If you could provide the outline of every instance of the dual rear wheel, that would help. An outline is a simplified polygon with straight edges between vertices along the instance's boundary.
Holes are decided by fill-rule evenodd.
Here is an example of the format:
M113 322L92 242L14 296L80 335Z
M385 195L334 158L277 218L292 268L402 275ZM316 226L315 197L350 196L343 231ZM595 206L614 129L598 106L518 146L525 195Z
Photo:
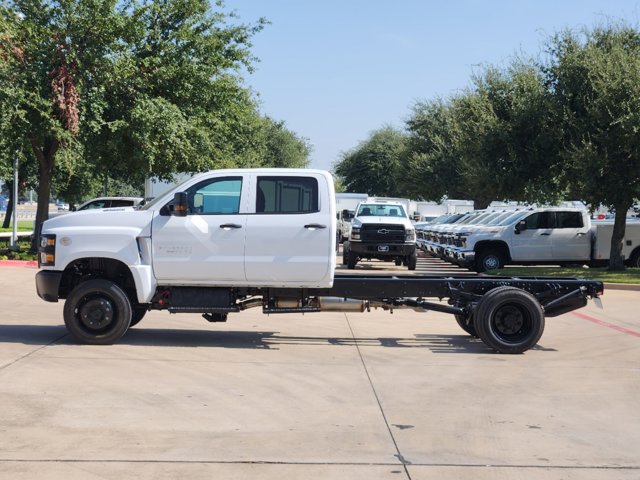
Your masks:
M479 301L472 316L456 315L456 320L463 330L473 336L479 337L487 346L501 353L510 354L523 353L536 345L543 334L545 323L544 313L537 299L532 294L520 289L506 286L495 288L484 295Z

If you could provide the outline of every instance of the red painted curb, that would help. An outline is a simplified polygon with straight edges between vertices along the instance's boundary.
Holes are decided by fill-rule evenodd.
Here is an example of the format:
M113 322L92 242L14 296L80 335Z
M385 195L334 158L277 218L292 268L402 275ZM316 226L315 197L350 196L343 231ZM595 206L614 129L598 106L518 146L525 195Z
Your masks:
M38 266L38 262L33 260L29 261L19 260L0 260L0 267L5 266L16 267L37 268Z

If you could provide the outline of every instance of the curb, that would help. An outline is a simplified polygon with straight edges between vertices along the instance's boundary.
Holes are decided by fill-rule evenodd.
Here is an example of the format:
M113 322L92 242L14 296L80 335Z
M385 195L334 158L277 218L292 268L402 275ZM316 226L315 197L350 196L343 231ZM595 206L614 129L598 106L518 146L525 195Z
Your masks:
M28 261L22 260L0 260L0 267L4 266L13 267L37 268L38 268L38 262L33 260Z
M604 283L605 293L608 290L634 291L636 291L640 292L640 284L631 284L611 283Z

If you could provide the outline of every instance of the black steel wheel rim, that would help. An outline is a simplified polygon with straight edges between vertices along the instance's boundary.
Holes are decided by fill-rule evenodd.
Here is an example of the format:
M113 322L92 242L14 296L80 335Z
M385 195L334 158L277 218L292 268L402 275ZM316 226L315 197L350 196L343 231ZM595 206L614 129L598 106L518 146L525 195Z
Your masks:
M107 297L99 295L91 295L83 298L76 311L76 318L79 320L80 326L89 331L96 333L103 331L108 330L114 321L117 312L111 299Z
M492 319L492 328L496 336L506 343L519 343L527 338L531 330L531 316L527 310L520 305L508 303L496 309Z

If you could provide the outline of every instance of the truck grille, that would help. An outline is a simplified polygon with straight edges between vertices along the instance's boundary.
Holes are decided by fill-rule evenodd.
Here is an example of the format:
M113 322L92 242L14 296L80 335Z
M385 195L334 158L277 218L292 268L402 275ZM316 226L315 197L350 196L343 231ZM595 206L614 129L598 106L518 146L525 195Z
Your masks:
M363 242L392 243L404 243L405 239L405 231L404 226L391 224L377 224L375 225L363 225L361 228L361 238Z

